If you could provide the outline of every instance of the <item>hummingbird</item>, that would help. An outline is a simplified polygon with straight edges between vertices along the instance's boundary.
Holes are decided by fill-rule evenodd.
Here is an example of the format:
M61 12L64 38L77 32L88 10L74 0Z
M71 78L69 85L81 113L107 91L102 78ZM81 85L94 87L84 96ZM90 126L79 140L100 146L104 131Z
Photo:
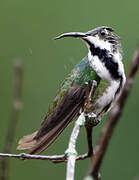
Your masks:
M50 146L63 131L71 122L79 117L80 113L84 111L84 106L87 98L86 88L87 86L90 94L94 80L97 84L93 95L91 98L91 104L88 110L88 117L94 121L99 122L104 114L110 111L114 104L114 100L119 96L124 85L126 81L123 62L122 61L122 53L120 40L119 36L115 34L113 29L110 27L104 26L99 27L84 33L80 32L73 32L65 33L55 38L56 39L60 39L66 37L71 37L80 39L86 43L88 50L88 55L75 65L72 71L62 83L60 88L57 93L39 129L32 134L25 136L20 140L17 149L20 150L28 149L30 154L39 154Z

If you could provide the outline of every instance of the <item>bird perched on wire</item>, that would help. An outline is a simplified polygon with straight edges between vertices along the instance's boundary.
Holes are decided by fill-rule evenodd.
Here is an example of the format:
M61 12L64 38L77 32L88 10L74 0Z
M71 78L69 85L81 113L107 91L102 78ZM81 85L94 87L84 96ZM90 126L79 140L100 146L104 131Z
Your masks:
M29 149L28 153L33 154L38 154L47 149L50 144L52 144L67 126L69 123L78 117L81 111L84 111L84 107L87 97L86 89L88 89L89 93L91 92L93 81L97 82L97 86L94 93L91 97L91 104L88 109L87 116L96 124L100 121L102 116L108 112L112 107L115 99L120 93L126 81L122 59L122 53L121 49L120 38L116 35L111 27L102 26L94 29L85 33L75 32L65 33L55 38L56 39L67 37L71 37L78 38L84 41L88 48L88 55L79 62L74 68L67 78L63 82L53 102L48 111L44 120L41 125L40 129L32 134L23 137L19 142L17 149L21 150L25 149Z

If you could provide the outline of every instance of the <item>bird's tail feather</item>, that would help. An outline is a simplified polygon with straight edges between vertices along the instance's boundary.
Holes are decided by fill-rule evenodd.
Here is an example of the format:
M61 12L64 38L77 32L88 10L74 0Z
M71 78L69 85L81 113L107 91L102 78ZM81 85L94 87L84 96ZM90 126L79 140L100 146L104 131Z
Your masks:
M74 109L74 110L69 113L65 119L64 119L58 124L50 131L39 139L39 141L36 141L35 145L30 149L29 154L39 154L47 148L48 148L48 146L52 144L56 139L63 131L73 119L79 110L80 106L79 106L75 108Z
M78 115L80 109L84 102L85 94L85 90L79 86L73 84L69 89L62 100L52 113L47 117L46 118L42 124L40 129L38 132L34 132L33 134L25 136L19 141L19 144L18 149L22 150L25 149L29 149L29 152L27 153L34 154L38 154L45 150L51 144L52 144L55 140L62 132L70 122L74 119L76 115Z
M31 148L35 145L36 141L35 139L34 141L34 138L36 135L38 131L37 131L33 133L25 136L19 140L17 149L19 150L30 149Z
M37 135L38 131L37 131L33 133L25 136L17 143L19 144L17 148L18 150L22 150L29 149L29 154L38 154L40 153L45 149L51 144L52 144L55 140L62 132L65 128L72 120L78 112L80 108L80 107L78 104L72 111L58 124L53 129L43 136L38 139L40 140L36 140L35 137Z

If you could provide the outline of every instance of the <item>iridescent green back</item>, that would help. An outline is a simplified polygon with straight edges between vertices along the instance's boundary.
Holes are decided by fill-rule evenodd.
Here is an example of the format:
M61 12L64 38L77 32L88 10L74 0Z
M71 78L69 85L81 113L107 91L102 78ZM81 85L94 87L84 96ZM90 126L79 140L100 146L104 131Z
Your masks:
M81 60L74 68L70 74L68 76L62 83L60 89L59 89L53 102L50 106L50 107L46 116L50 115L53 111L58 105L61 101L68 89L71 85L73 82L78 85L84 88L85 84L85 82L93 82L91 81L96 80L98 83L100 80L100 79L96 73L92 68L89 63L88 58L87 56Z

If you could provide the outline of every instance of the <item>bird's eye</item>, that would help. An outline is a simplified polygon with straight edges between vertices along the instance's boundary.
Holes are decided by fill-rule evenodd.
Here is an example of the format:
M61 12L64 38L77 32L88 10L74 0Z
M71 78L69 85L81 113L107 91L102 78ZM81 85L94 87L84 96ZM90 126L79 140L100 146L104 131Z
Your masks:
M107 33L103 30L100 32L101 36L105 36L106 34Z

